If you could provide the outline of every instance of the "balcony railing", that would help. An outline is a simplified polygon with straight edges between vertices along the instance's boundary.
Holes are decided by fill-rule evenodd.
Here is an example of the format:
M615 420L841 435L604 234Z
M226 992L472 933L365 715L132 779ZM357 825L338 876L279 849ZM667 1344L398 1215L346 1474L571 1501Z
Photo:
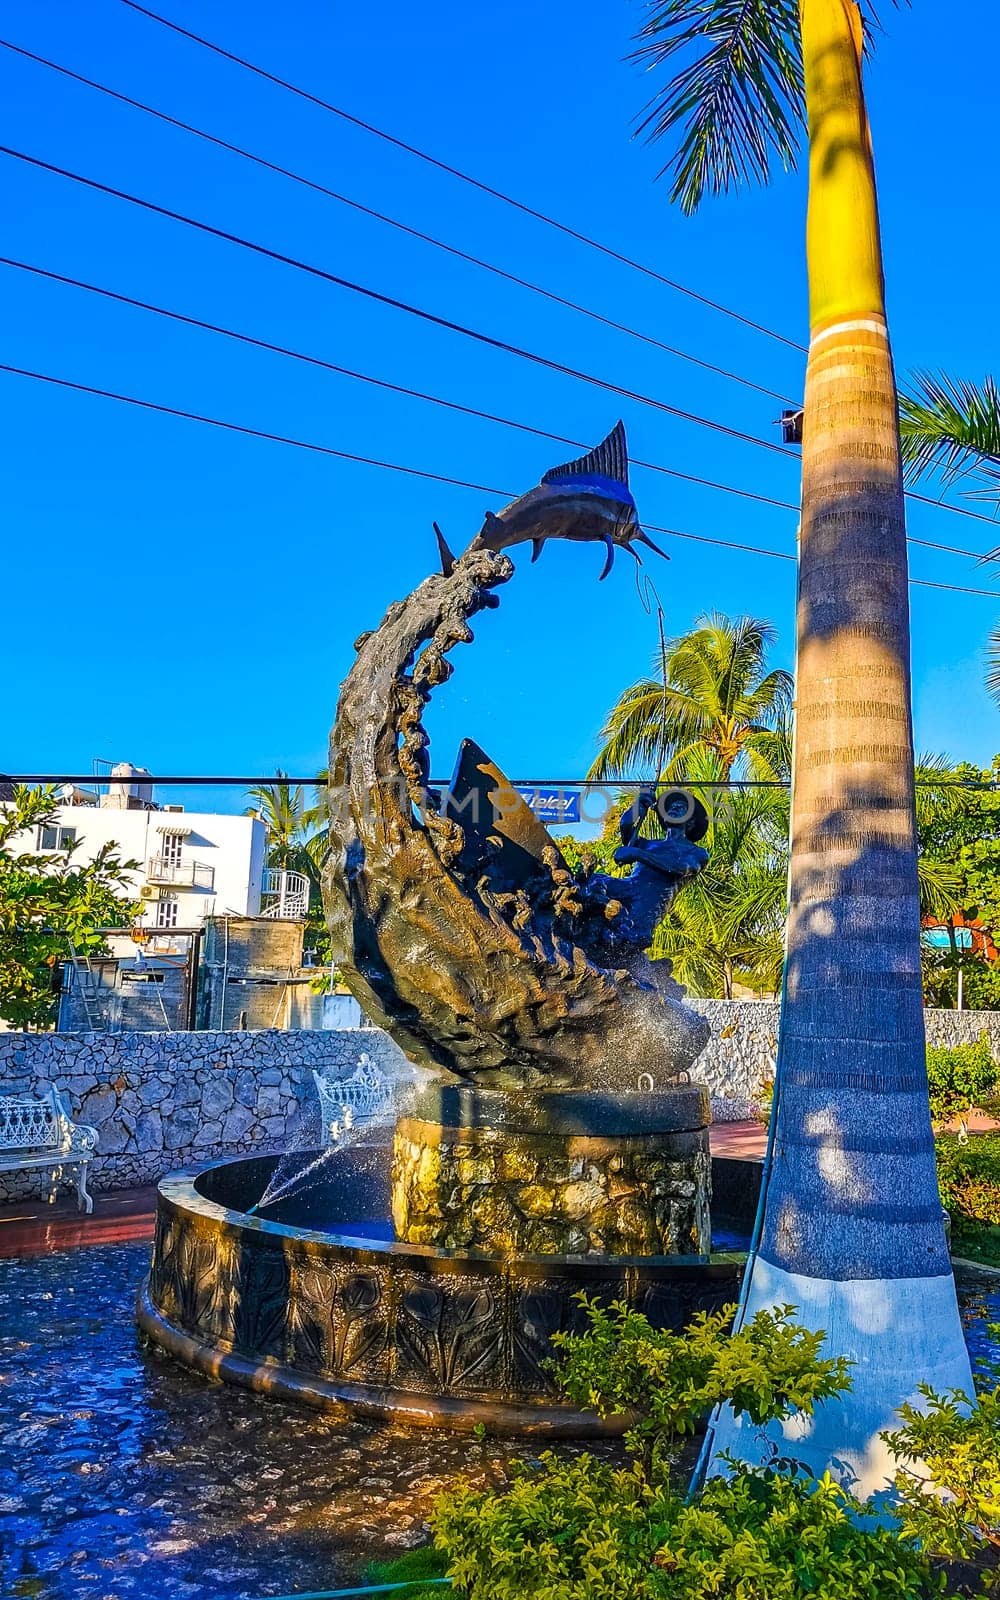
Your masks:
M175 861L159 856L150 859L147 863L146 878L149 883L209 890L214 889L214 866L194 861Z
M307 916L309 900L309 880L303 875L287 869L266 869L263 874L262 895L265 902L260 915L274 919L303 919Z

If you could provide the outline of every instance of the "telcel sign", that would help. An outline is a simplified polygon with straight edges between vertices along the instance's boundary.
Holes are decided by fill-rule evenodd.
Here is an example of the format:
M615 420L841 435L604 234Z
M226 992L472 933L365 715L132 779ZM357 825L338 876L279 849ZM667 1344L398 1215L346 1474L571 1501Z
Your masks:
M563 789L518 787L517 791L526 802L538 820L544 823L578 823L580 819L580 791Z

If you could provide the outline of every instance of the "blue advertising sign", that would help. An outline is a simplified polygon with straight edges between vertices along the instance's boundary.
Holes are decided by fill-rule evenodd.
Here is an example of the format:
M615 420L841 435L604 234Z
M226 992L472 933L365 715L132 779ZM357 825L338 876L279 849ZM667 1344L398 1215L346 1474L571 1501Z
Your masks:
M559 789L519 787L517 791L527 803L539 820L544 823L578 823L580 819L580 791Z

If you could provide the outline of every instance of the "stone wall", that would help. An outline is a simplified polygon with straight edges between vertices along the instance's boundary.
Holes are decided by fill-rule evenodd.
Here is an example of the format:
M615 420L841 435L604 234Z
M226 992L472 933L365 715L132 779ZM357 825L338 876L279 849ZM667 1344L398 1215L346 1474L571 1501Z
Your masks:
M738 1120L750 1115L765 1081L773 1078L780 1008L777 1001L738 1000L734 1001L690 999L686 1002L709 1020L712 1036L692 1067L692 1078L709 1086L714 1120ZM928 1045L949 1047L975 1041L985 1029L995 1058L1000 1062L1000 1011L962 1011L926 1008L924 1015Z
M393 1042L381 1031L367 1030L32 1034L0 1032L0 1093L41 1095L52 1085L67 1092L75 1120L96 1126L101 1137L88 1171L94 1192L151 1183L162 1175L224 1155L283 1148L318 1139L318 1103L312 1070L336 1077L351 1073L363 1051L392 1079L411 1078L413 1071ZM30 1173L0 1175L0 1202L44 1194L45 1176Z

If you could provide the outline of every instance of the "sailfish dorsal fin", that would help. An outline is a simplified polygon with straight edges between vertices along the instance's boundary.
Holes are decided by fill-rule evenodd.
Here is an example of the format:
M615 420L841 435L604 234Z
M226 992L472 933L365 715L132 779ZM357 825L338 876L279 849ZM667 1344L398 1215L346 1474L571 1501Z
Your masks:
M576 477L601 477L609 479L628 487L628 458L626 437L623 423L620 419L614 428L600 444L582 457L551 469L544 474L541 480L543 484L557 483Z

